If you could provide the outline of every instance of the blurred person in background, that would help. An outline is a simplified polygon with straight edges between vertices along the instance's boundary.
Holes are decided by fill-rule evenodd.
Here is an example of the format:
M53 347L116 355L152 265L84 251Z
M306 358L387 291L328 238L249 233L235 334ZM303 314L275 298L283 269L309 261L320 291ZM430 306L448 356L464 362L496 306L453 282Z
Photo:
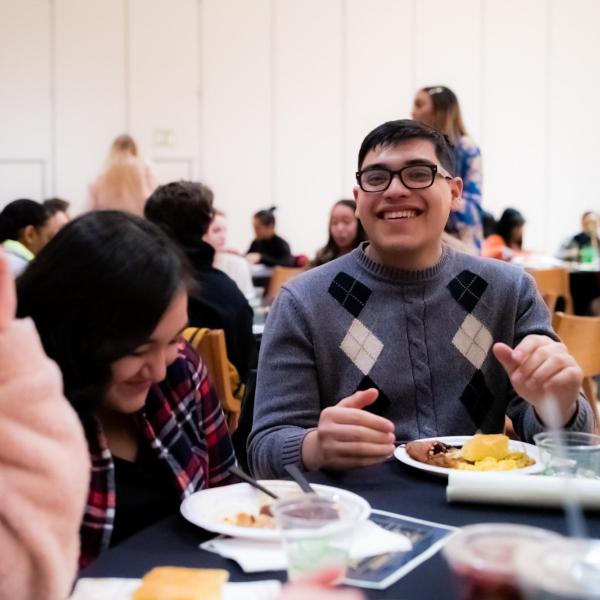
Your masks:
M54 197L44 200L43 205L48 215L49 220L48 223L58 231L62 227L71 220L69 213L70 203L62 198Z
M92 467L86 507L81 528L80 568L89 564L103 551L162 518L177 512L183 498L198 490L232 482L229 469L236 461L221 406L208 380L204 364L180 336L188 323L187 296L192 280L181 252L158 227L140 217L117 211L103 211L84 214L64 227L17 281L18 315L33 319L45 350L62 371L65 395L79 415L87 440Z
M256 345L252 331L253 311L247 300L233 280L224 273L213 266L215 249L203 239L213 218L213 191L207 186L199 182L179 181L158 187L146 203L145 217L160 227L183 251L193 268L193 276L197 285L190 290L188 308L190 326L224 330L228 357L238 371L242 382L246 381L249 370L255 368L257 360Z
M90 467L84 434L76 414L63 396L60 372L56 366L44 353L39 337L31 320L15 320L16 299L13 280L6 253L0 249L0 440L0 487L2 495L0 506L0 600L28 600L34 598L49 600L65 600L76 573L79 548L79 531L88 486Z
M485 239L482 250L482 256L490 258L494 258L507 261L511 261L514 257L522 254L523 236L523 229L526 221L522 214L517 210L513 208L506 208L495 226L495 233Z
M88 202L90 210L121 210L142 216L145 202L157 186L156 180L149 165L139 157L137 144L131 136L124 134L117 137L112 144L105 165L105 170L89 185L89 198Z
M458 100L453 91L444 86L428 86L418 91L414 99L412 113L413 119L423 122L446 134L454 147L456 166L456 174L463 180L462 205L459 209L451 212L447 228L448 232L480 251L483 240L482 209L482 165L480 149L468 134L464 124Z
M251 264L262 264L268 266L295 266L295 260L291 253L289 244L275 233L276 223L274 213L276 206L265 210L261 210L254 214L253 219L253 226L255 234L255 238L247 251L246 258Z
M235 282L246 297L250 298L254 296L254 290L251 271L248 261L227 247L227 220L224 212L218 210L214 210L214 214L207 231L203 236L203 240L212 246L215 251L213 266L226 274Z
M329 226L329 237L325 246L318 251L314 260L310 266L318 266L324 264L349 252L355 248L362 242L366 240L366 235L363 227L360 221L356 215L356 204L354 200L346 199L342 199L335 203L330 213Z
M20 275L34 257L48 242L58 230L58 223L50 221L48 213L42 204L29 199L19 199L9 203L0 213L0 241L8 255L8 259L11 270L15 277Z
M572 237L562 245L558 253L558 257L566 260L582 261L582 254L585 259L586 251L591 257L598 256L598 249L600 248L599 217L597 213L593 211L586 211L581 218L581 231Z

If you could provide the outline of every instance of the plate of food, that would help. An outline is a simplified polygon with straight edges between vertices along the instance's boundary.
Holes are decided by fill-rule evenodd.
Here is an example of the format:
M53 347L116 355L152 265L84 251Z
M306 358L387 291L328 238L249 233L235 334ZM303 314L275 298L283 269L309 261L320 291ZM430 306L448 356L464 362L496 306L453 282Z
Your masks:
M280 539L280 532L269 508L275 500L246 483L240 483L227 486L211 488L196 492L185 499L181 504L180 513L190 522L209 531L233 537L269 541L276 541ZM360 510L359 520L366 520L369 516L371 508L368 502L360 496L346 490L321 484L311 484L317 494L340 501L339 505L342 512L348 504L358 505ZM283 480L259 480L261 484L280 498L290 498L302 496L304 493L295 482Z
M440 475L447 475L455 469L479 472L500 471L504 472L509 471L522 474L540 473L544 470L537 447L527 443L510 439L503 434L477 434L473 436L446 436L416 440L395 448L395 457L401 462L412 467Z

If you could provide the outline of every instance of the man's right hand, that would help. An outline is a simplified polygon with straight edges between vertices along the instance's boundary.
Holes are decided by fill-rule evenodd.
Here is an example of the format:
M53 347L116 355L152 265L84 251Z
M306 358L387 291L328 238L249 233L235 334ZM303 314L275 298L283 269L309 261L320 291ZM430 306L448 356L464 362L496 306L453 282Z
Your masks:
M393 455L395 448L394 443L395 437L393 423L387 419L364 411L363 408L371 404L377 399L378 391L373 388L355 393L341 400L337 405L326 408L321 412L317 429L307 433L303 441L302 450L302 459L305 467L309 470L316 470L321 468L346 469L377 464L382 462Z

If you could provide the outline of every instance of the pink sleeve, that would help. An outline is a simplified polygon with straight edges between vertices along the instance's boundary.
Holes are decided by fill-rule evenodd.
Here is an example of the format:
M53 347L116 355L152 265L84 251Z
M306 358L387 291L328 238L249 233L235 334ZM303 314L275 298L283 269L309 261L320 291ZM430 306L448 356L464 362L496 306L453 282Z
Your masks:
M47 600L64 600L69 593L76 571L79 548L79 529L89 485L90 466L87 446L79 419L62 394L62 380L57 366L45 356L35 328L30 320L13 321L0 337L0 499L0 599L43 598Z

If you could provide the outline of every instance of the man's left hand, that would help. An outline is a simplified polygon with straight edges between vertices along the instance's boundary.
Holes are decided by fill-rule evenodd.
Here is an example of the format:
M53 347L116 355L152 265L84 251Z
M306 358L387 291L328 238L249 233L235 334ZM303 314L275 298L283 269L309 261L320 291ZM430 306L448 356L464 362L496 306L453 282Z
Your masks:
M558 405L563 426L573 417L577 406L577 400L583 378L582 370L563 344L542 335L528 335L513 349L502 343L493 344L493 353L506 371L516 392L524 399L534 406L539 416L544 414L544 402L546 398L553 397Z

